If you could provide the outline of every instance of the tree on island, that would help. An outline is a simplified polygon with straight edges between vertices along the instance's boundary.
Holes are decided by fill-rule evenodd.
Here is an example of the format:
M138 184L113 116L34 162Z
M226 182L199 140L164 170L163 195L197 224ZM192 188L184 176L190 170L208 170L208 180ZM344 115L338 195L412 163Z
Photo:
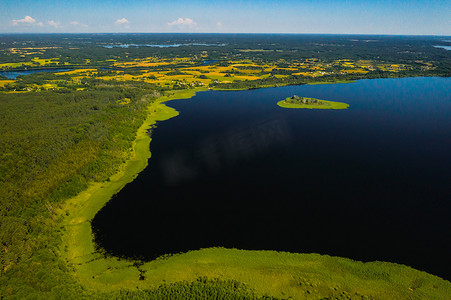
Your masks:
M324 102L317 99L304 97L300 97L296 95L293 95L293 96L286 99L287 104L288 103L299 104L308 104L325 105L330 105L326 102Z

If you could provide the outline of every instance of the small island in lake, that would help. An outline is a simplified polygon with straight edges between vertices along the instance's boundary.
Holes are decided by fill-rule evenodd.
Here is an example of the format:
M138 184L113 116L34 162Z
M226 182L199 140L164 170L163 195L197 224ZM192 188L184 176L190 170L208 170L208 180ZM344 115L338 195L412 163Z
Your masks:
M288 108L295 108L318 109L346 109L350 106L348 104L340 102L329 101L316 99L314 98L300 97L296 95L292 96L278 102L277 105L281 107Z

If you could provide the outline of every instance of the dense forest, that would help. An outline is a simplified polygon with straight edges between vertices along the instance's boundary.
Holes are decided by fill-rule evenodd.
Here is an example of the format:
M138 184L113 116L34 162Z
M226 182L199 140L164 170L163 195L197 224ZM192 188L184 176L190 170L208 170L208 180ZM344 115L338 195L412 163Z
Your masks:
M21 94L0 94L0 125L1 129L0 150L1 155L0 174L0 238L1 242L0 261L0 296L15 295L43 295L50 293L61 296L78 294L80 288L72 283L58 254L61 232L55 212L62 200L75 195L86 188L90 181L106 181L128 157L136 131L146 116L146 107L156 94L149 90L117 87L113 86L69 93L44 92ZM122 103L125 98L131 99L127 105Z

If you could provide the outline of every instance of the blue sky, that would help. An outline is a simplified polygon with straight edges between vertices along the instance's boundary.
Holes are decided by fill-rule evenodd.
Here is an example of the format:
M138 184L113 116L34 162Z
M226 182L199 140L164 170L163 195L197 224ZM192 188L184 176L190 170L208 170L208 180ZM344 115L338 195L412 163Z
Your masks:
M451 1L433 0L360 0L347 0L329 1L325 0L293 1L255 0L245 1L235 0L205 1L201 0L193 1L168 0L164 1L140 0L119 1L115 0L61 0L57 1L45 0L0 0L0 33L63 32L77 33L86 32L201 32L262 33L327 33L350 34L396 34L419 35L451 35Z

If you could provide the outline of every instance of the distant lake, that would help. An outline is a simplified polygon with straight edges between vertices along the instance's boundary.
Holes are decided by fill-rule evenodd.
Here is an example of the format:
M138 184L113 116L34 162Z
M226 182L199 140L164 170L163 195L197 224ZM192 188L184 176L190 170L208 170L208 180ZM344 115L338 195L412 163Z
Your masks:
M72 70L70 69L65 68L67 69L60 68L62 69L55 68L53 69L45 69L33 70L13 71L0 71L0 75L4 76L10 79L16 79L17 77L18 76L23 75L27 75L35 73L50 72L55 73L60 72L64 72Z
M433 46L436 48L442 48L449 51L451 50L451 46Z
M208 65L218 62L218 60L204 60L203 63L203 65Z
M183 44L127 44L107 45L103 46L110 49L113 48L120 48L139 47L147 47L164 48L168 48L186 46L225 46L225 44L216 44L196 43L187 43Z
M362 80L350 84L306 85L230 92L214 91L201 92L191 99L171 101L168 105L180 111L180 116L158 123L152 134L150 164L136 179L117 194L96 216L92 223L97 243L111 254L128 257L139 257L150 260L162 255L215 246L243 249L258 249L334 255L365 261L379 260L400 263L450 279L451 251L451 137L451 78L406 78ZM348 110L309 110L280 108L275 103L293 94L327 100L340 101L351 104Z

